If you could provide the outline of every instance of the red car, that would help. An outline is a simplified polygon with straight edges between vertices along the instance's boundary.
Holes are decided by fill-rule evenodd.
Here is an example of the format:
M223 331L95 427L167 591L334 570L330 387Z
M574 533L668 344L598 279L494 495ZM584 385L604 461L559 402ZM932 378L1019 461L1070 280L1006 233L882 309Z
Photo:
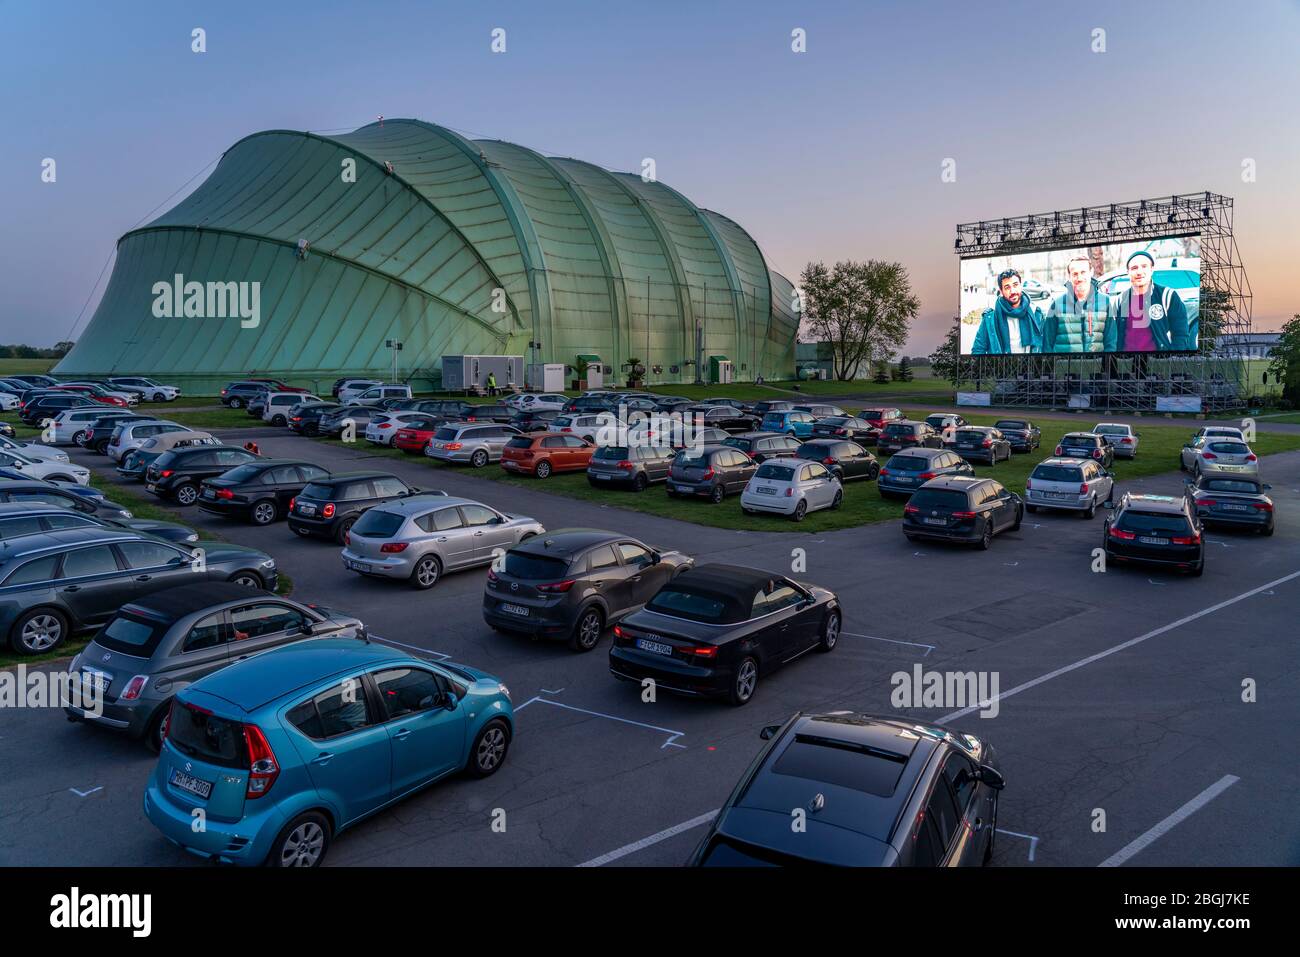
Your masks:
M554 473L586 470L596 449L595 444L575 435L549 432L532 435L523 435L510 439L503 448L500 464L508 473L529 474L543 479Z
M104 390L92 385L73 384L52 387L59 391L65 391L80 394L100 404L110 405L124 408L129 406L129 402L121 397L110 394Z
M873 409L864 409L859 412L857 417L868 422L872 429L865 440L870 444L878 440L880 433L890 423L904 418L902 411L897 408L877 408Z
M430 443L440 426L434 419L413 419L403 424L394 435L392 445L407 454L422 454Z
M302 387L295 387L288 385L281 380L270 378L251 377L245 381L263 383L267 385L271 391L298 393L306 393L310 390Z

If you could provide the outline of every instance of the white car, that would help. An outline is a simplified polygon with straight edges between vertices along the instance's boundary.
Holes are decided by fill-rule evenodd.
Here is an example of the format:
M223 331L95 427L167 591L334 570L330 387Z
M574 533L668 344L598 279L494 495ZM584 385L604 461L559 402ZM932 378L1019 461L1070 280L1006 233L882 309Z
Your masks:
M1180 468L1189 471L1196 477L1205 474L1231 474L1259 476L1259 459L1245 442L1230 437L1198 436L1182 448L1180 455Z
M351 404L355 397L372 388L384 384L378 380L368 379L351 379L346 381L340 386L337 397L342 404Z
M1233 427L1215 426L1208 426L1200 428L1195 434L1193 438L1204 437L1232 438L1244 442L1245 438L1241 429Z
M97 419L133 415L125 409L79 407L62 411L52 418L50 425L53 431L49 445L78 444L78 437L83 435Z
M560 416L550 421L547 432L575 434L596 444L598 436L609 439L618 427L618 418L609 412L596 414L570 414Z
M837 477L821 463L792 458L771 460L763 463L749 480L741 496L741 507L746 514L769 513L784 515L801 522L808 512L827 508L838 509L842 502L842 487Z
M1098 423L1091 432L1103 435L1114 450L1115 457L1135 458L1138 450L1140 435L1130 425L1119 423Z
M16 395L6 392L0 392L0 411L11 411L17 408L20 400Z
M115 427L106 450L110 458L120 463L126 453L141 446L148 439L156 435L177 431L190 431L190 427L164 420L127 421Z
M173 401L180 397L182 389L173 385L161 384L147 377L115 377L105 380L108 386L131 390L140 394L147 400L155 402Z
M408 385L378 384L358 393L353 393L342 401L372 407L377 406L386 399L394 398L401 399L412 399L412 392ZM346 388L343 392L347 392Z
M562 394L548 393L535 394L531 392L506 400L506 404L521 411L562 411L564 406L568 402L568 398Z
M36 460L65 463L69 462L69 456L64 451L33 443L22 443L0 435L0 451L12 452L30 459Z
M84 486L89 484L90 471L84 467L66 462L33 459L14 450L2 450L0 454L0 468L12 469L32 478L50 481L72 482Z
M262 420L276 426L282 426L287 425L289 410L294 406L300 404L315 404L325 402L318 397L309 393L269 392L267 396L262 416Z
M392 412L372 415L366 427L365 438L373 444L384 446L391 446L396 432L407 423L416 419L425 419L430 417L429 413L414 411Z

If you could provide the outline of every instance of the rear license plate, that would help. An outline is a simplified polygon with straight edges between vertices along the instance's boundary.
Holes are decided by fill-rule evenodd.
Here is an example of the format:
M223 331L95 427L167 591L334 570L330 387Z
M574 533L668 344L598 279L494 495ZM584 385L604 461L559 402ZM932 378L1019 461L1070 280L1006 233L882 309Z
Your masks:
M1053 492L1048 493L1045 493L1047 498L1061 501L1070 500L1077 497L1069 493Z
M530 614L530 609L525 606L521 606L513 604L504 603L499 607L505 612L527 618Z
M760 494L769 495L775 495L777 490L772 487L759 487L755 490Z
M89 688L102 692L107 690L111 682L110 677L105 673L88 670L82 670L82 678L83 686Z
M208 488L203 490L203 497L210 500L215 499L216 495L214 489Z
M304 516L314 516L316 511L315 507L310 505L301 504L297 506L297 513Z
M896 481L900 483L911 483L915 481L915 478L911 476L897 476Z
M602 480L609 480L613 477L608 474L596 472L592 472L594 477Z
M947 520L943 518L932 518L928 517L923 520L925 524L934 525L947 525Z
M1137 539L1138 541L1145 544L1164 545L1169 544L1169 538L1142 536Z
M357 571L369 573L372 569L370 564L351 560L347 560L348 567Z
M639 649L664 656L670 656L674 653L671 645L652 641L645 639L636 639L636 645Z
M152 492L156 491L156 485L152 483L149 483L145 485L146 491Z
M1064 451L1070 456L1075 456L1086 457L1090 454L1089 450L1077 448L1068 448Z
M196 778L177 769L172 769L170 777L170 783L181 789L205 799L210 798L212 783Z
M1238 512L1247 512L1251 510L1251 506L1236 504L1228 505L1221 506L1224 510Z

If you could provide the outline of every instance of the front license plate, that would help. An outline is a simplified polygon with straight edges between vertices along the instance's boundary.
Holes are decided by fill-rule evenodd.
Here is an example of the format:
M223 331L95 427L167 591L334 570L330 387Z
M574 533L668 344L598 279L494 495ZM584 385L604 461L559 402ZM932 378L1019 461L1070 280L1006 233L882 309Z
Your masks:
M359 562L358 561L348 560L348 567L357 571L369 573L371 570L371 564Z
M505 612L523 617L530 616L530 609L525 606L521 606L513 604L504 603L500 607Z
M170 777L170 783L181 789L205 799L210 798L212 783L196 778L177 769L172 769Z
M636 639L636 645L639 649L653 653L666 656L671 656L673 652L672 646L663 643L651 641L646 639Z
M928 517L923 520L925 524L934 525L947 525L947 520L943 518L930 518Z
M1162 545L1166 545L1170 543L1168 538L1141 536L1138 541L1145 544Z

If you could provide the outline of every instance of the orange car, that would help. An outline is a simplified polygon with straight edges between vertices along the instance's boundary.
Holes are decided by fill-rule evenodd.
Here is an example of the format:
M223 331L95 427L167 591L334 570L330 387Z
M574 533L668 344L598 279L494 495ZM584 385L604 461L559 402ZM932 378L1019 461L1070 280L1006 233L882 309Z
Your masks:
M549 432L515 437L503 447L500 465L508 472L533 475L543 479L555 472L585 471L596 449L595 444L576 435Z

